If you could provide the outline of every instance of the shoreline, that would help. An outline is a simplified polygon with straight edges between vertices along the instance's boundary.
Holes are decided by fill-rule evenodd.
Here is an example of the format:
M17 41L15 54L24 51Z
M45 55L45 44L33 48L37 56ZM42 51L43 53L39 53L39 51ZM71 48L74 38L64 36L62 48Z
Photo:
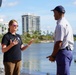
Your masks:
M43 40L45 41L40 41L40 43L53 43L55 41L53 40Z

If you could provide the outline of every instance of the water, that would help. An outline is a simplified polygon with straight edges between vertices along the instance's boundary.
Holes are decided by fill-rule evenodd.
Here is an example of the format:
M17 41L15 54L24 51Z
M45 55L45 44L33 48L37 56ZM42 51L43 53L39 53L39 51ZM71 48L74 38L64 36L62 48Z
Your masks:
M48 75L56 75L56 62L50 62L46 57L52 53L53 47L53 43L39 43L37 44L33 44L24 51L22 53L22 65L21 72L26 73L32 74L35 75L46 75L48 72ZM70 70L71 74L72 75L76 75L76 62L75 64L74 59L76 59L76 47L75 45L74 47L73 56L74 56L71 67L71 72ZM2 62L2 57L3 59L2 54L0 51L0 67L3 67ZM76 45L76 41L75 44Z
M38 44L32 44L28 49L23 52L22 53L22 58L23 56L22 60L23 58L22 71L24 71L24 73L26 69L28 71L25 72L28 72L31 74L36 74L41 75L39 74L43 75L41 74L46 75L46 73L49 73L51 75L56 75L56 62L52 62L52 64L46 57L52 53L53 47L53 43L40 43ZM76 59L76 47L75 45L74 48L73 54L74 56L71 67L71 72L70 70L71 74L72 75L76 75L76 62L75 64L74 59ZM74 44L76 45L76 43Z

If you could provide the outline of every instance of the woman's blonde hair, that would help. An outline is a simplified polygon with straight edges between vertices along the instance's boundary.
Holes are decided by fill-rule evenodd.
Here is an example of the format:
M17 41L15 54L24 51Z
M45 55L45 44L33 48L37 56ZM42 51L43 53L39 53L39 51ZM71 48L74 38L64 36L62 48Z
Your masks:
M8 25L11 26L14 22L19 23L14 19L13 19L9 21ZM10 28L8 28L8 31L10 31Z

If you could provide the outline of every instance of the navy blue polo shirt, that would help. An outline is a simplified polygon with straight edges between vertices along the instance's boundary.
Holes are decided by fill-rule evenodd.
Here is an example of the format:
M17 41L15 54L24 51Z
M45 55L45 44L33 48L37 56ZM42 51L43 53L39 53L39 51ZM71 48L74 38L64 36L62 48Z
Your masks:
M7 33L3 36L2 41L1 43L8 46L10 44L10 40L14 41L12 40L17 39L18 40L18 44L12 47L11 49L4 53L3 59L4 57L3 61L6 62L10 62L18 60L21 60L21 48L22 42L21 38L19 34L14 35L9 32Z

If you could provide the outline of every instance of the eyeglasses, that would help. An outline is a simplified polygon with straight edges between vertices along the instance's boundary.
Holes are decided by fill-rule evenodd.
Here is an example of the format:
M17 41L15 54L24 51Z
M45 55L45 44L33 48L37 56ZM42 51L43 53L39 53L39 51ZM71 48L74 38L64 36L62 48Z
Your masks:
M11 26L18 27L18 25L17 25L13 25Z

